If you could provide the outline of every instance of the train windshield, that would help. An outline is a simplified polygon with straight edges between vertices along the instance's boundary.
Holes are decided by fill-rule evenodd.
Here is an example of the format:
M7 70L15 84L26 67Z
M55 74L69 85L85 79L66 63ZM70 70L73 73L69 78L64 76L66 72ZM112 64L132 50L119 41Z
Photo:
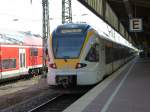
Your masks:
M53 44L53 50L55 58L69 58L67 59L71 58L75 58L79 57L81 49L83 45L85 39L85 35L81 34L74 34L70 35L60 35L54 36L53 40L52 38Z

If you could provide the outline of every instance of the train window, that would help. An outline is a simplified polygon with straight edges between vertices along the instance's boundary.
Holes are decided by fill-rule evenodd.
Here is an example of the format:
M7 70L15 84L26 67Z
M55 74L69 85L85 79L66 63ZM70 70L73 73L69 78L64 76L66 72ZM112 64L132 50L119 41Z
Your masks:
M117 61L119 58L119 52L118 48L113 48L113 58L114 60L112 61Z
M95 45L92 45L90 50L89 51L87 57L86 55L86 60L92 62L98 62L99 60L99 45L97 44L93 44Z
M63 58L67 56L69 58L78 58L80 54L81 49L83 45L85 38L85 36L81 35L74 35L68 36L64 35L62 36L58 36L57 38L53 38L52 41L53 41L52 44L54 54L55 58Z
M25 67L25 53L21 53L20 56L20 67Z
M106 46L105 49L105 56L106 56L105 60L106 64L108 64L112 62L113 61L113 57L112 52L113 52L113 48L111 47Z
M23 53L23 67L25 67L25 53Z
M38 48L30 48L30 56L38 56Z
M3 59L2 62L2 69L7 69L16 68L16 59Z

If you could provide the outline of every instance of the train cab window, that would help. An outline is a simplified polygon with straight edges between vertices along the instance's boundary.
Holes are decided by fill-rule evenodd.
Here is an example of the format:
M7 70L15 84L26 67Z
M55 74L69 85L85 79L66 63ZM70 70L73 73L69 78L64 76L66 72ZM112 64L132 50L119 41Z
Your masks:
M90 50L89 51L87 57L86 55L86 60L92 62L98 62L99 60L99 45L97 44L93 44L95 45L92 45Z
M2 69L7 69L16 68L16 59L6 59L2 60Z

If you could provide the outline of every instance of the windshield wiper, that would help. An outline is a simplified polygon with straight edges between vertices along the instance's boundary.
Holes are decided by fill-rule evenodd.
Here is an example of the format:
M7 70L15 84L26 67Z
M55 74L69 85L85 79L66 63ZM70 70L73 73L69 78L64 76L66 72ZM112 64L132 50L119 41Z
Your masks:
M66 62L68 61L66 60L71 58L69 56L65 56L63 57L65 62Z

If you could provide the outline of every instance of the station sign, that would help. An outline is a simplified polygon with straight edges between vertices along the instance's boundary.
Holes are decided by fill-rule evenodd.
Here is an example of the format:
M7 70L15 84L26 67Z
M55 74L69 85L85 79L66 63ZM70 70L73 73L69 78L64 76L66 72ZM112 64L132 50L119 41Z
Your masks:
M143 30L142 19L138 18L134 18L130 19L129 23L130 21L130 26L129 24L130 28L130 32L141 32Z

